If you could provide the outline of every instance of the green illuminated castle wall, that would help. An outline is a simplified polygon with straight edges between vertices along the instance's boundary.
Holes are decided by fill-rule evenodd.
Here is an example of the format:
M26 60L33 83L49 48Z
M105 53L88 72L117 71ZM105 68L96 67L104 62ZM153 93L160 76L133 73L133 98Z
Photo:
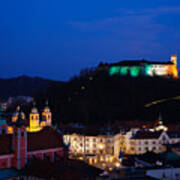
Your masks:
M133 77L136 77L142 75L146 75L150 74L148 73L152 67L152 65L145 65L144 67L138 66L113 66L109 68L109 75L119 75L124 76L129 75Z

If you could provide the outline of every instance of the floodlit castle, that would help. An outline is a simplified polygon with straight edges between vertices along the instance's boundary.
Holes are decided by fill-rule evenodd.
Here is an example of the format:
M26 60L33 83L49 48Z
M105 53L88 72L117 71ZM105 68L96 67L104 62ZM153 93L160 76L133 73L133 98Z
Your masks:
M178 76L177 60L177 56L175 55L171 55L170 61L165 62L155 61L139 60L127 60L121 61L117 63L107 64L106 62L105 64L101 63L98 68L98 70L104 70L108 71L109 75L117 75L126 76L128 75L132 77L145 76L160 76L177 78Z
M44 109L43 108L42 116L40 116L40 114L38 110L35 106L35 103L29 115L29 118L26 118L25 113L21 111L19 106L17 107L15 112L13 114L10 122L7 122L5 119L0 127L0 134L12 134L13 132L13 127L16 122L17 122L19 113L20 113L22 118L25 122L27 131L30 132L37 132L41 130L45 127L47 126L51 126L52 118L52 114L50 109L48 105L48 102L46 102L46 105Z

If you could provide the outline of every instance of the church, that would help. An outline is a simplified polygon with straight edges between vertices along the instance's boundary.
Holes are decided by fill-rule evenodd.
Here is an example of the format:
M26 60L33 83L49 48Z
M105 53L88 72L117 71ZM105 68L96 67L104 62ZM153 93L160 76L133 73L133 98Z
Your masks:
M51 126L51 113L49 107L45 107L43 112L44 118L40 123L39 119L39 115L37 110L34 106L30 114L30 119L29 126L27 127L24 114L20 111L16 112L13 116L13 120L12 131L11 133L4 133L4 132L0 134L0 169L12 168L21 169L26 165L28 161L35 158L41 160L48 159L52 162L54 162L56 158L65 157L67 156L68 150L67 146L64 145L62 135L53 128Z
M50 109L48 105L48 102L46 102L46 105L41 115L40 114L34 104L29 115L29 118L26 118L25 113L21 111L21 113L20 110L20 106L17 107L15 112L12 115L10 122L8 122L2 117L3 111L1 108L0 113L0 134L12 134L13 132L13 127L14 125L17 121L19 113L20 113L22 118L25 122L26 128L28 132L37 132L41 130L45 127L47 126L51 126L52 120L52 114Z

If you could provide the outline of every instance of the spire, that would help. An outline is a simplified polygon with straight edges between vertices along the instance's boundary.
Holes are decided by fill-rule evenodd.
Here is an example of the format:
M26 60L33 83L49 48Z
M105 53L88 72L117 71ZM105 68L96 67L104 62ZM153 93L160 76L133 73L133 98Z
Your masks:
M160 111L158 121L160 122L164 121L162 119L162 115Z
M18 127L22 127L21 126L25 125L25 123L23 119L21 109L18 114L18 118L16 123L14 124Z
M37 102L33 101L33 107L36 107L36 103Z
M46 102L46 106L49 106L49 103L47 98Z
M38 111L36 107L36 102L34 100L33 105L31 112L32 113L38 113Z

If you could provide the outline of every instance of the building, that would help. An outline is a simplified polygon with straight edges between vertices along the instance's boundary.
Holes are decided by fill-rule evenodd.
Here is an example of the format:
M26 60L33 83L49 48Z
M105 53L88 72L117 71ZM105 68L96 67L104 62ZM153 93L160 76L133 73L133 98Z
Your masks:
M177 78L178 76L177 60L177 56L176 55L172 55L170 61L165 62L155 61L139 60L126 60L116 63L109 64L105 63L106 64L101 63L98 67L98 70L104 70L108 71L109 75L114 75L129 76L133 77L144 76L160 76Z
M80 157L80 159L81 159L85 157L87 158L91 164L91 161L97 162L97 161L99 157L102 161L106 159L106 160L110 160L114 153L113 136L114 135L107 135L106 133L95 129L91 131L85 131L83 127L83 129L72 128L72 129L65 130L64 133L63 139L65 144L68 145L69 145L70 155L73 156Z
M41 159L39 160L47 159L53 162L55 161L56 157L66 157L68 150L66 146L64 145L63 141L63 137L54 129L50 127L46 127L41 130L37 132L27 132L27 128L26 127L25 122L22 118L21 112L20 114L19 112L18 118L14 124L13 129L13 134L1 134L0 137L0 169L11 168L15 168L19 170L23 168L31 159Z
M51 126L52 122L52 114L50 109L48 105L48 102L46 102L46 105L44 109L43 110L42 114L39 113L37 108L35 107L35 103L29 115L29 118L26 118L25 113L21 111L20 110L20 106L17 107L15 112L13 113L10 121L8 121L4 118L5 114L3 109L1 107L0 112L0 134L5 133L12 134L13 132L13 127L16 122L18 118L19 113L21 113L21 116L24 121L25 121L26 127L28 132L37 132L41 130L45 127L47 126ZM40 118L41 117L43 118Z
M127 149L126 148L126 153L129 154L143 154L149 151L157 153L161 153L161 152L165 151L165 149L163 145L168 143L169 142L169 138L166 132L164 131L156 131L154 132L150 131L146 130L148 131L139 131L134 135L130 138L129 143L129 145Z
M127 131L114 131L109 134L100 132L95 133L94 129L90 134L84 131L80 131L76 129L69 131L64 131L63 139L65 144L70 146L70 154L76 157L82 157L86 156L86 158L90 159L94 158L101 157L101 159L117 159L123 154L143 154L147 152L151 152L160 153L164 152L166 149L166 144L174 144L180 142L180 131L168 131L167 127L163 125L162 119L160 118L156 125L153 129L145 129L133 128Z

